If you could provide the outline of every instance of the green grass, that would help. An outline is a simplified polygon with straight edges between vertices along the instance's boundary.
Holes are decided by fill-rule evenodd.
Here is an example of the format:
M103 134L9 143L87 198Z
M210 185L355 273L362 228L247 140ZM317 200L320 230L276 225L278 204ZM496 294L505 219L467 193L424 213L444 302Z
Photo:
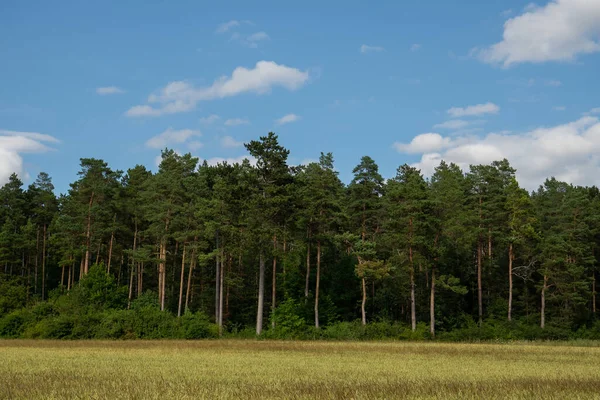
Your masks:
M21 399L61 398L132 399L188 399L207 398L242 399L275 398L363 399L380 398L434 398L438 399L493 398L600 398L600 348L587 343L585 347L555 345L513 344L462 344L387 342L293 342L228 340L198 341L46 341L0 340L0 398Z

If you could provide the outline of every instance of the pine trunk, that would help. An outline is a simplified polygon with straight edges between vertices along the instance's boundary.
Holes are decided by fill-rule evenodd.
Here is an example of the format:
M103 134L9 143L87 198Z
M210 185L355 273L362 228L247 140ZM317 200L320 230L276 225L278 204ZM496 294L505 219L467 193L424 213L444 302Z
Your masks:
M317 239L317 259L316 268L317 266L316 275L315 300L314 310L315 318L315 326L318 330L319 326L319 304L320 282L320 278L321 256L321 241Z
M159 256L160 257L159 270L160 303L161 311L164 311L165 307L165 303L166 273L166 246L167 248L166 238L163 238L160 245Z
M412 216L409 220L409 266L410 270L411 304L411 327L412 331L416 331L416 315L415 292L414 267L413 258L412 240L413 230L413 221Z
M46 233L47 227L45 223L43 227L42 250L42 300L45 300L45 293L46 275L45 271L46 261L46 239L47 231Z
M220 281L219 298L219 318L218 322L219 330L219 335L222 335L223 327L223 307L224 293L223 289L224 285L224 277L225 263L226 257L223 249L221 256L221 261L220 276L219 283Z
M190 298L191 290L191 285L193 273L194 267L195 269L196 257L196 239L195 237L194 246L192 252L190 265L188 273L188 276L186 292L185 305L185 310L188 310Z
M37 294L38 289L38 285L39 265L39 236L40 230L38 225L36 236L36 257L35 261L34 282L34 293Z
M509 243L509 249L508 272L509 287L508 310L508 321L511 321L512 315L513 288L513 274L512 272L514 256L513 251L513 243Z
M277 248L277 238L275 234L273 238L274 252L272 268L272 302L271 309L272 313L273 313L276 307L276 293L277 279L276 281L277 273L277 258L275 254L276 254ZM272 322L272 326L274 329L275 325L275 321L273 318Z
M93 203L94 196L94 192L92 192L88 206L87 226L86 233L86 246L85 257L82 274L85 275L88 273L89 267L90 250L91 242L91 210Z
M113 248L114 236L114 227L111 232L111 236L109 244L109 251L107 263L107 274L109 274L111 265ZM116 215L115 213L113 220L113 227L116 222Z
M182 254L182 262L181 266L180 283L179 297L178 304L178 318L179 316L180 318L182 309L183 291L184 284L185 264L186 247L184 242Z
M596 312L596 279L595 272L593 272L592 287L592 310L595 315Z
M264 256L261 250L259 258L259 279L258 300L257 315L256 330L256 334L259 335L262 333L263 321L264 291L265 277L265 265Z
M362 301L361 306L362 326L366 325L366 312L365 308L367 295L366 294L366 284L364 276L362 279Z
M478 242L477 257L477 275L478 297L478 319L480 326L483 318L482 289L482 250L483 252L481 239L480 237Z
M305 298L307 299L309 294L309 290L310 272L310 231L308 234L307 248L306 263L306 271L305 292Z
M541 293L541 316L540 325L541 329L545 329L545 294L547 287L547 275L544 275L544 281Z
M216 257L215 272L215 322L218 326L220 315L219 298L220 298L219 294L220 290L220 263L219 256L220 258L219 247L219 234L217 230L216 237L216 254L215 259Z
M130 309L133 293L133 286L135 271L135 265L131 263L130 268L130 279L129 283L128 300L128 304L127 309Z
M430 298L430 332L432 337L435 337L435 268L432 268L431 275Z

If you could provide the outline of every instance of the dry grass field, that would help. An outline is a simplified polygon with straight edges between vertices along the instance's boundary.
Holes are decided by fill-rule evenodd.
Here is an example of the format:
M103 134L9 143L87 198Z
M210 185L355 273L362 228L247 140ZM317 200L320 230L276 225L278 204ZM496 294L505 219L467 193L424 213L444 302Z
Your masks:
M0 399L55 399L68 398L91 399L277 399L343 399L402 398L437 399L495 398L534 399L600 398L600 348L553 345L509 344L388 343L292 342L224 340L216 341L7 341L0 341Z

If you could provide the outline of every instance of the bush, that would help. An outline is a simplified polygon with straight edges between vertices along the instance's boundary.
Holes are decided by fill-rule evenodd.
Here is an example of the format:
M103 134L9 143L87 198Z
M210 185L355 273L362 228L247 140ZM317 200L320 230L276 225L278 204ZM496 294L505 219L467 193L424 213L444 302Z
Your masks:
M181 337L185 339L192 339L215 338L219 336L218 326L210 322L208 317L203 312L191 313L187 312L181 317L180 322Z
M16 310L0 319L0 337L11 338L18 338L22 336L27 326L32 323L35 319L35 317L31 311L32 310L22 309L20 310Z
M34 325L27 328L23 334L23 337L35 339L62 339L71 338L74 325L73 317L67 316L55 316L40 320Z
M301 316L303 312L303 306L298 302L291 298L289 298L281 303L273 312L271 315L271 322L275 324L275 327L265 332L264 336L268 338L287 339L300 338L306 333L307 327L305 319Z

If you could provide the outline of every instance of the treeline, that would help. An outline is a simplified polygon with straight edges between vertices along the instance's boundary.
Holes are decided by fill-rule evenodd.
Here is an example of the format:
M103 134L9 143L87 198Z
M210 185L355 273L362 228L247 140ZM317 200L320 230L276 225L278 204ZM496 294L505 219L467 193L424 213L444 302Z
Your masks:
M520 187L507 160L473 166L465 173L456 165L442 162L429 179L407 164L400 166L394 178L384 180L375 161L366 155L354 169L352 182L345 186L337 176L332 153L322 154L318 162L300 166L288 166L289 151L280 145L274 133L244 145L256 163L199 165L196 158L165 149L157 174L139 165L124 172L113 170L101 159L81 159L81 171L67 194L56 197L50 177L43 172L26 190L16 174L0 190L0 337L199 337L249 333L274 337L368 338L391 337L442 337L453 339L481 337L540 338L600 337L600 323L596 322L596 284L600 238L600 191L595 187L577 187L551 178L531 194Z

